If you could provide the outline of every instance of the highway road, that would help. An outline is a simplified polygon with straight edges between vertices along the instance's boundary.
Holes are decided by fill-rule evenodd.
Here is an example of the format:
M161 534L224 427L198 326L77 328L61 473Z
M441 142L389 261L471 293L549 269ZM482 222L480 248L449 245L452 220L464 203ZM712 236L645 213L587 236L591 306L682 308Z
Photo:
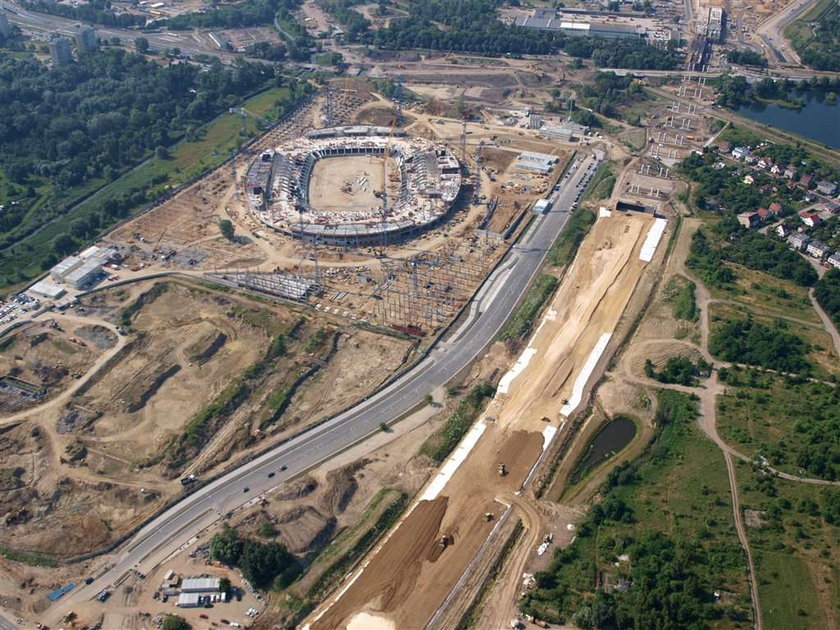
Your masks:
M153 33L130 29L124 29L91 24L96 30L98 38L118 38L124 43L131 43L138 37L144 37L149 41L151 49L157 51L169 48L179 48L181 52L190 55L205 54L214 56L231 63L236 55L220 49L193 32L169 32ZM84 22L27 10L20 6L7 0L0 0L0 8L5 9L9 22L18 26L26 32L57 33L73 37L78 32L77 25Z
M77 602L91 599L101 590L114 588L131 568L146 574L192 541L195 536L233 510L258 500L259 496L321 463L379 431L379 423L393 421L412 409L428 394L451 380L484 350L507 320L540 267L549 248L567 222L571 205L602 159L600 155L576 158L555 192L557 201L551 212L538 217L474 297L466 320L447 340L439 343L421 363L369 399L210 483L187 497L143 527L96 577L92 584L75 589L51 608L42 621L54 624Z

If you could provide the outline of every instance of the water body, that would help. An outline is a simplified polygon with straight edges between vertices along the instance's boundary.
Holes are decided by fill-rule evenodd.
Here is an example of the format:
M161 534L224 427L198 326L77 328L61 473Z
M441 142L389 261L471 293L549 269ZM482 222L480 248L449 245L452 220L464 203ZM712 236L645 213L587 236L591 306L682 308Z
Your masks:
M636 434L636 425L630 418L619 416L606 425L596 434L585 455L576 467L573 475L578 478L629 444Z
M825 92L812 91L804 94L806 105L799 109L791 109L772 104L766 104L758 102L740 107L737 112L741 115L752 120L772 126L781 130L794 133L835 148L840 148L840 104L829 105L824 100ZM797 99L801 96L796 94Z

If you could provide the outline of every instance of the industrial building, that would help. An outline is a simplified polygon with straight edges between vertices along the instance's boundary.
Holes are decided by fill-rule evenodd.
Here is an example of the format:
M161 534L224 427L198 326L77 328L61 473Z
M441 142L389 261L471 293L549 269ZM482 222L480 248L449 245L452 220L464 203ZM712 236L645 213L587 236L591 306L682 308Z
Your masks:
M184 578L181 583L181 593L215 593L220 591L221 583L220 578L204 577L198 578Z
M589 133L589 127L568 120L556 125L548 125L544 126L539 130L539 134L543 137L547 139L569 142L574 138L579 138L583 137Z
M60 66L70 64L73 60L70 42L67 38L59 36L51 38L49 45L49 50L53 64Z
M558 157L553 155L533 152L521 152L515 163L515 167L519 169L534 170L544 174L549 173L558 160Z
M95 30L92 27L84 26L80 28L75 37L76 45L78 54L86 54L95 51L98 46L98 42Z
M95 246L91 246L77 255L69 256L54 266L50 271L50 276L55 282L71 286L76 289L82 289L93 283L101 274L103 265L112 259L116 253L112 250Z
M28 289L28 293L41 297L52 299L57 299L63 296L66 292L64 288L45 279L34 284Z
M606 21L594 21L587 19L578 19L586 16L565 15L548 8L536 8L532 15L519 18L515 23L519 26L544 30L560 31L569 36L593 36L611 38L633 37L638 38L643 37L644 31L633 25Z

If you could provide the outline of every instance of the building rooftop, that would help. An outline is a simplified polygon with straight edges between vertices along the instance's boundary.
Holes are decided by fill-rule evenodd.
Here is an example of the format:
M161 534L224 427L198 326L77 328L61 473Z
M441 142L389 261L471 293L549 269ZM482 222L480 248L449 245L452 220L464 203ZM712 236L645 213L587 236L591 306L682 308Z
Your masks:
M185 578L182 580L181 587L182 593L191 593L212 592L220 590L220 578L204 577L206 578Z

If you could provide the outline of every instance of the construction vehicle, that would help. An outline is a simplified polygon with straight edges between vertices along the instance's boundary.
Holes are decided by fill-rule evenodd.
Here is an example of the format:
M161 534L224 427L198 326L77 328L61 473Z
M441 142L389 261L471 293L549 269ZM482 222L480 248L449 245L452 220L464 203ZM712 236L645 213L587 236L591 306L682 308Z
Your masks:
M493 519L494 518L492 513L488 512L487 511L484 515L484 520L488 522L492 521Z
M451 539L448 535L444 534L445 535L442 535L438 541L438 546L442 549L444 549L452 543Z
M499 462L497 467L499 476L506 476L507 474L507 470L505 465L503 462Z

